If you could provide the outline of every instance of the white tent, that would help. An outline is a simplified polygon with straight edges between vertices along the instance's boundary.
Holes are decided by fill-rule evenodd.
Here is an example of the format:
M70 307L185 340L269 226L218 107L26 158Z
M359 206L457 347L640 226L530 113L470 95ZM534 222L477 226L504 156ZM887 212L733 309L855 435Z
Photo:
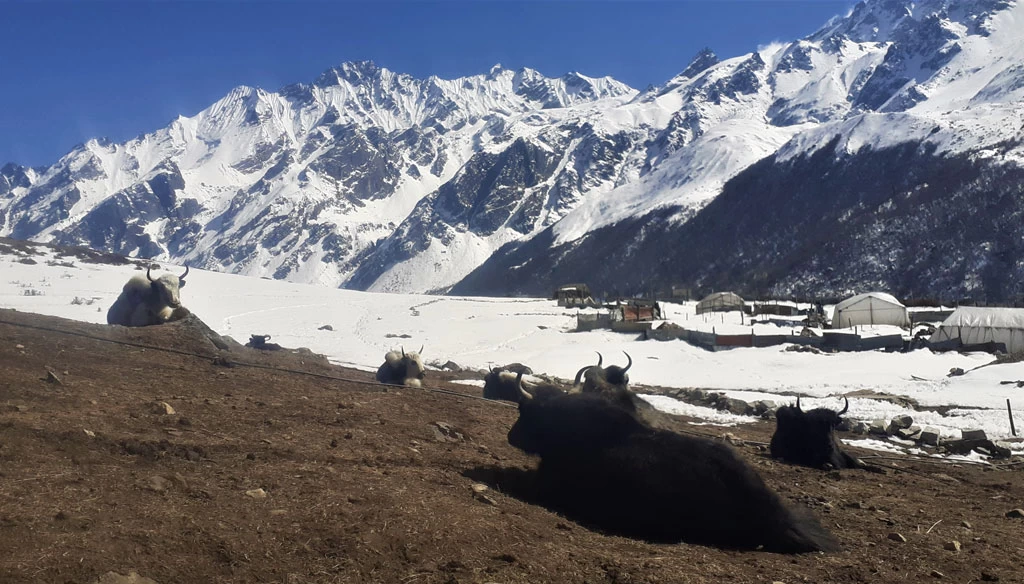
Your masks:
M960 307L955 310L938 328L930 337L929 342L934 343L959 339L961 345L978 345L993 341L1005 344L1008 353L1024 351L1024 309L1000 308Z
M837 304L834 309L832 319L832 328L846 328L861 325L892 325L904 327L911 325L906 307L890 294L879 292L870 292L851 297Z
M744 301L741 297L732 292L716 292L707 296L698 303L696 307L696 314L702 314L708 312L730 311L734 310L743 311L745 306Z

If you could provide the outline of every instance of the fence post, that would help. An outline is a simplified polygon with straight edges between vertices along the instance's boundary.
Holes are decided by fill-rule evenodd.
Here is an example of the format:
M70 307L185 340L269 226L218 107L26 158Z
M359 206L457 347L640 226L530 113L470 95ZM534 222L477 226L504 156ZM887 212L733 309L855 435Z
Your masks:
M1015 429L1012 413L1012 410L1010 404L1010 400L1008 397L1006 401L1010 424L1011 432L1014 437L1018 436L1017 435Z

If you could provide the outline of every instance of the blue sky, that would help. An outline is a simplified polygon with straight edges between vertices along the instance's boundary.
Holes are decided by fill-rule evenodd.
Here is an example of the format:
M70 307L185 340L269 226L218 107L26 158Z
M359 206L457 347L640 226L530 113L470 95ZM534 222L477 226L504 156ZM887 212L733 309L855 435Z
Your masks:
M512 68L527 66L553 77L572 70L593 76L609 75L638 88L663 83L679 71L705 45L724 58L744 54L775 40L792 40L810 34L834 15L847 13L853 1L815 0L534 1L510 2L487 0L463 1L289 2L211 1L173 2L81 0L77 2L0 2L0 165L10 161L28 165L49 165L85 139L104 136L119 142L162 127L178 115L192 116L236 86L242 84L273 90L293 82L312 81L321 71L344 61L368 59L390 69L423 78L432 74L447 78L483 73L496 63Z

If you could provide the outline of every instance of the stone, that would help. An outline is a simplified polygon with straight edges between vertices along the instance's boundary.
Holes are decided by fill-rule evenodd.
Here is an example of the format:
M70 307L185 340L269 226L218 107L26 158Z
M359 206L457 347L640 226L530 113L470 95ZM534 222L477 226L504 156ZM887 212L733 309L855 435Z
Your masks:
M172 485L171 481L162 476L154 475L144 484L144 489L159 493L167 491Z
M954 367L949 370L948 377L952 377L961 376L965 375L966 371L962 368Z
M453 361L449 360L442 365L440 369L455 372L462 372L463 368L458 364Z
M254 499L261 500L267 498L268 494L261 488L254 489L245 491L245 495Z
M48 369L46 379L45 377L46 382L57 385L63 385L62 381L53 371Z
M771 400L759 400L753 403L754 414L759 416L776 410L777 406L776 402Z
M980 580L984 582L996 582L1000 580L999 576L992 574L993 573L983 571L980 575Z
M933 427L924 427L918 440L923 444L931 446L938 446L940 435L938 429Z
M966 520L962 520L961 522L961 526L967 529L972 529L972 527L971 523Z
M272 516L281 516L287 514L287 510L285 509L272 509L274 510L270 510L269 514Z
M902 543L904 543L907 541L906 537L901 534L894 532L888 534L887 538L890 540Z
M937 571L939 570L932 570L930 573L931 576L935 578L939 578L940 579L944 577L944 573Z
M735 415L749 415L753 413L753 407L745 401L733 398L726 398L719 403L724 405L723 409Z
M471 487L472 491L476 494L484 493L490 489L487 485L480 483L474 483Z
M920 426L912 425L911 427L898 429L896 432L896 436L903 439L910 440L915 440L919 439L920 435L922 434L922 430Z
M15 348L19 350L24 350L25 348L25 346L21 344L17 344L16 343Z
M889 423L886 430L886 434L891 435L895 435L898 430L910 428L913 424L913 418L908 415L902 415L893 418Z
M332 325L329 324L318 327L318 331L319 330L333 331L334 330Z
M169 403L162 401L154 402L153 407L154 413L162 415L175 415L176 412L173 407L168 404Z
M129 571L128 575L123 575L116 572L110 571L101 576L94 584L159 584L154 580L141 576L136 571Z
M92 431L87 429L83 429L83 431L87 436L91 437L95 437L95 433Z
M1006 518L1024 518L1024 509L1017 508L1011 510L1006 513Z
M869 433L870 427L865 422L861 421L857 421L851 428L851 432L857 435L865 435Z
M949 551L958 552L961 550L961 545L959 541L953 540L952 541L946 542L943 546L945 550Z
M987 437L983 429L973 429L969 430L962 430L962 440L986 440Z
M869 429L869 433L872 435L880 435L882 436L887 435L887 426L886 422L882 419L876 419L871 422Z

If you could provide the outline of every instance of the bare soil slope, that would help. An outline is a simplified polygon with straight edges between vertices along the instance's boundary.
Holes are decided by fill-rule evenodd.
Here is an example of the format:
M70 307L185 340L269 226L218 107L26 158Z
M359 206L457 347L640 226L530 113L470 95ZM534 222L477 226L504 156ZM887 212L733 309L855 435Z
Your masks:
M215 362L219 351L192 326L177 324L139 329L100 326L0 309L0 582L94 583L107 572L136 572L161 584L217 582L355 582L414 583L916 582L933 580L1022 582L1024 559L1024 520L1005 517L1008 510L1024 505L1024 479L1021 472L907 462L883 475L860 471L822 472L774 463L755 445L738 449L787 500L810 509L842 540L842 553L793 556L725 551L692 545L653 545L595 532L528 502L533 460L507 445L506 436L517 410L491 402L417 390L385 390L367 383L373 374L334 367L310 354L264 354L237 347ZM748 440L767 441L774 425L756 424L731 431ZM479 390L447 383L447 375L430 371L428 386L479 396ZM665 425L709 433L721 431L665 417ZM475 494L472 485L483 482L492 489ZM953 539L961 543L959 552L943 549ZM227 366L233 360L267 367Z

